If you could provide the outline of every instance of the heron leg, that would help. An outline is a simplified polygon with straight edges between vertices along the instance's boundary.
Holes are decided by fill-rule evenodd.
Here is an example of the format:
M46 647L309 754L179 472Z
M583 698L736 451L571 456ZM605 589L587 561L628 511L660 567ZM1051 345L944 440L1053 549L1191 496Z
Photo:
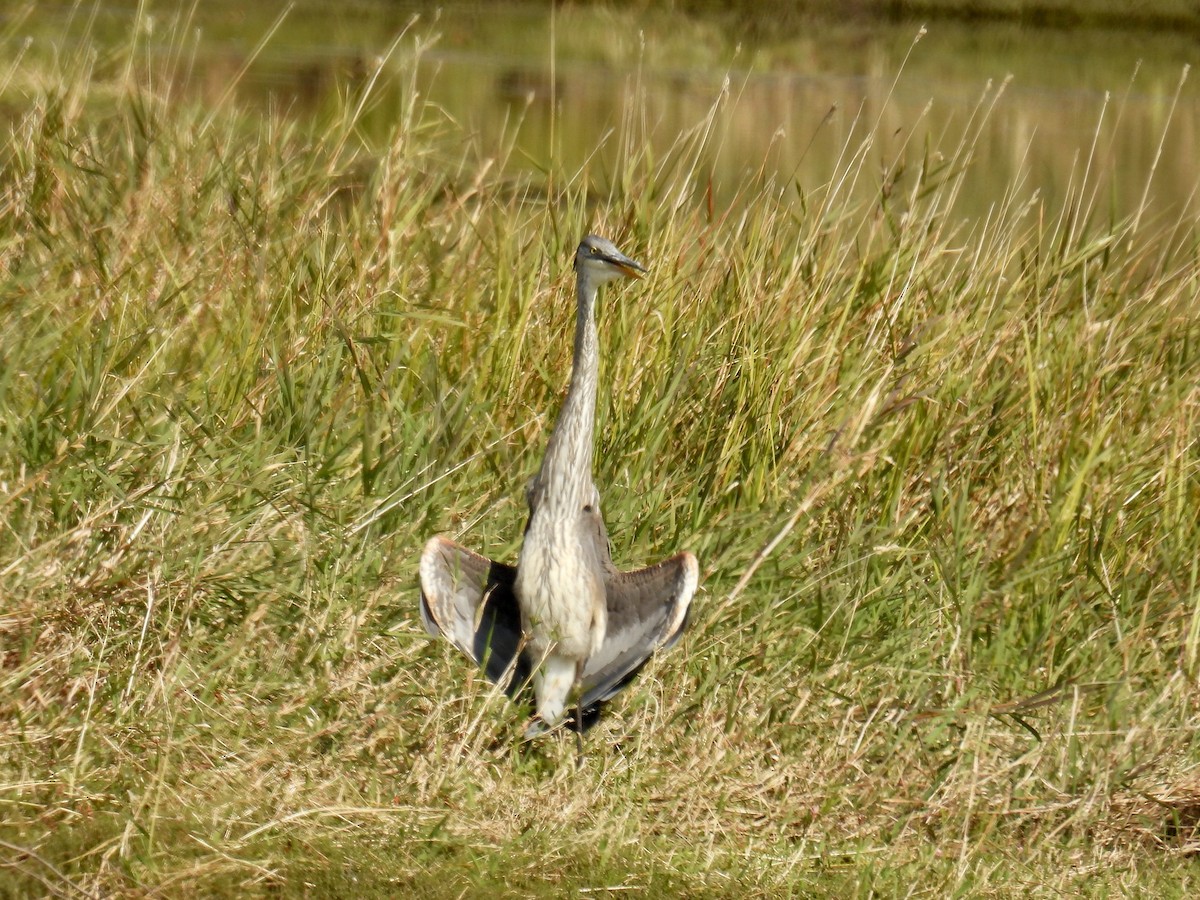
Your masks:
M575 725L577 754L576 759L576 767L577 771L583 767L583 740L584 722L582 701L583 697L582 688L582 678L585 662L582 658L576 662L575 682L576 698L576 714Z

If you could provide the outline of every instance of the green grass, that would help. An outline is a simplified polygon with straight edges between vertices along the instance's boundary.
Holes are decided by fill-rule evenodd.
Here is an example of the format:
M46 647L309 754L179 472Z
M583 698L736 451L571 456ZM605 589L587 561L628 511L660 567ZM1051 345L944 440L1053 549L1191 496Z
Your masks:
M658 159L631 114L617 137L622 164L614 173L546 167L542 177L506 177L503 148L480 146L420 101L404 54L318 124L187 100L109 51L17 60L5 96L13 118L0 191L0 895L553 896L572 891L691 896L1047 894L1190 896L1197 887L1200 639L1199 250L1193 223L1164 223L1151 208L1108 215L1083 179L1058 208L1016 183L983 222L958 222L950 212L976 147L974 124L939 151L902 147L907 181L863 205L849 185L881 177L864 127L820 191L750 176L727 207L708 203L703 123ZM443 642L428 641L417 618L416 553L439 531L506 560L516 558L526 479L535 471L569 372L572 248L589 229L611 236L653 274L601 298L602 374L597 469L617 561L631 567L688 548L701 558L704 579L687 639L648 670L589 737L581 772L569 738L521 743L522 717ZM357 126L366 114L395 123L380 143Z

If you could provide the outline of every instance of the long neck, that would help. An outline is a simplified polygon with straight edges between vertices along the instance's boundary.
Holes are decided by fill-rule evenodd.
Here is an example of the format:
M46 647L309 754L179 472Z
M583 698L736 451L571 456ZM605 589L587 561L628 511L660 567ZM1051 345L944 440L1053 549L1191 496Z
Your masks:
M594 317L596 289L581 273L577 277L577 292L578 302L572 371L568 391L546 451L540 474L543 502L556 509L566 511L577 510L590 500L592 492L592 463L595 409L599 362L598 337Z

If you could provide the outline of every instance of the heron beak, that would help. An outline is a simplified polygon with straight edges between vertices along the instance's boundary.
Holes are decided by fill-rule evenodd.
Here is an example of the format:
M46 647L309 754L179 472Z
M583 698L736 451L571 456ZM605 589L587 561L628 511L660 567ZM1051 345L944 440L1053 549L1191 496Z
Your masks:
M611 260L612 264L627 277L637 279L642 279L648 270L633 260L628 258L618 259Z

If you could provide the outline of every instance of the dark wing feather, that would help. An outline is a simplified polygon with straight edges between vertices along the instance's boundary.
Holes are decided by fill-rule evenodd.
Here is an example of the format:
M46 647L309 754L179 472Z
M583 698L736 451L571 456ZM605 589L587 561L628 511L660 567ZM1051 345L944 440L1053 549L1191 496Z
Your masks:
M630 682L656 651L670 647L679 639L686 625L688 610L698 582L698 564L694 555L686 551L653 566L630 572L611 571L607 580L607 629L603 645L588 661L583 674L583 707L589 708L611 698Z
M444 537L434 537L426 544L420 560L421 603L422 621L433 636L442 633L458 649L484 668L489 680L502 685L509 696L514 698L531 674L531 666L526 654L521 651L522 631L520 613L513 589L516 568L479 555Z

